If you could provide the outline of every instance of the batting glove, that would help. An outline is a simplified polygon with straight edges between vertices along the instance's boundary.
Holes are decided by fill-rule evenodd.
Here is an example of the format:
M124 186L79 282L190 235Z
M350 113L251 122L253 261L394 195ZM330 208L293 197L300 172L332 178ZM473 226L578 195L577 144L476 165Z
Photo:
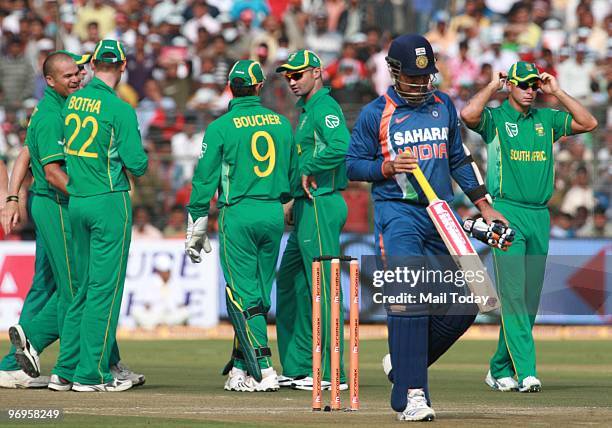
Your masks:
M494 220L491 224L487 224L482 218L474 219L469 219L464 221L463 226L464 230L471 236L492 247L506 251L513 242L515 235L515 231L501 222Z
M207 233L208 216L198 218L194 223L191 214L188 214L188 222L185 245L185 254L190 258L193 263L200 263L202 259L201 255L202 248L206 253L210 253L212 249Z

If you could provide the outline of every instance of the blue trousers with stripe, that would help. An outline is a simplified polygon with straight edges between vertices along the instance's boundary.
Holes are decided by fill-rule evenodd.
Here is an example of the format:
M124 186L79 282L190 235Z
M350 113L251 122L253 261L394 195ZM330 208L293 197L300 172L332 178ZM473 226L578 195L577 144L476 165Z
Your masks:
M391 406L396 411L403 411L407 404L407 394L409 389L423 388L430 403L427 372L428 366L432 364L449 349L474 321L477 311L476 307L467 315L464 307L460 309L452 305L444 308L444 313L433 315L400 315L388 313L389 347L393 369L389 377L394 385L391 397ZM398 201L375 201L375 231L377 255L383 258L402 256L422 256L449 255L445 245L439 236L424 206Z

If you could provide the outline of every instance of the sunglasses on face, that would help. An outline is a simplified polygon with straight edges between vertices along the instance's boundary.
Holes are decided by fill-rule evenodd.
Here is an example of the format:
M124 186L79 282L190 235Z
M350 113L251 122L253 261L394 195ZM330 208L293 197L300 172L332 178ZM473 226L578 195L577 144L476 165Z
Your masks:
M305 70L297 72L284 74L287 81L292 81L290 80L298 81L302 78L305 72L309 70Z
M530 88L535 91L539 89L540 85L539 79L535 81L529 82L520 82L516 84L517 87L522 90L526 90Z

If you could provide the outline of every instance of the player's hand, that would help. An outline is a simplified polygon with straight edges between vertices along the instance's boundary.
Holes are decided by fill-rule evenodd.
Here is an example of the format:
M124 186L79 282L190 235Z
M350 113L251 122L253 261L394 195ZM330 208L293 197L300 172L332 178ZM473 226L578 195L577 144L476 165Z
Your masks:
M488 224L481 218L476 219L468 219L463 222L463 229L470 234L469 235L494 248L498 248L505 251L511 246L515 236L515 231L508 226L498 221L494 221Z
M9 235L17 225L20 219L19 206L18 202L12 201L6 203L6 206L2 209L1 214L1 221L5 234Z
M540 74L541 81L540 88L545 94L555 94L560 91L560 87L556 78L548 73L544 72Z
M493 73L493 77L490 83L491 87L495 87L497 92L503 89L507 80L507 76L506 72L498 71Z
M302 175L302 186L305 192L309 199L313 199L313 197L311 193L311 188L315 190L318 188L316 181L313 176L310 176Z
M212 249L207 233L208 216L198 218L194 223L190 213L188 215L188 222L185 245L185 254L190 258L193 263L200 263L202 259L201 254L202 248L206 253L210 253Z
M291 201L283 205L284 216L285 222L286 224L291 226L294 225L293 208L294 201L292 199Z
M488 203L484 203L478 207L480 211L482 216L488 225L495 221L499 221L509 227L509 221L501 213L496 210Z
M417 158L410 153L406 151L401 153L392 161L385 162L383 165L383 173L386 177L390 177L397 174L402 173L412 173L413 170L417 168L418 164Z

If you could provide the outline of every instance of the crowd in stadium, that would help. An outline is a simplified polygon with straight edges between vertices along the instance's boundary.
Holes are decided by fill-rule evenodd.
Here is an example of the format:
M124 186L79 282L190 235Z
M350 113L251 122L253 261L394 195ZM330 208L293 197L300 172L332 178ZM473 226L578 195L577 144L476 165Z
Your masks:
M230 66L237 59L251 58L260 61L268 77L262 94L263 104L295 120L299 112L293 107L296 100L274 68L287 59L288 52L305 47L318 53L323 62L326 82L343 108L350 129L363 105L384 92L391 82L385 61L386 51L393 36L410 30L424 34L434 47L439 71L435 84L451 95L458 110L484 85L490 81L493 71L505 71L517 60L534 61L540 69L557 77L562 88L589 108L601 125L594 133L565 138L556 144L556 192L550 203L552 214L551 236L560 238L612 236L612 110L612 9L608 0L458 0L454 1L392 0L94 0L88 1L0 0L0 152L10 167L24 140L28 120L46 85L40 69L47 54L61 48L76 53L89 53L101 38L119 39L127 48L127 74L116 92L136 109L141 133L150 164L146 176L136 179L133 187L134 215L133 238L184 238L185 206L189 200L190 182L207 124L224 112L230 97L226 80ZM346 232L369 232L371 228L368 186L353 182L344 193L349 209ZM486 150L479 136L463 127L464 140L477 160L482 172L486 173ZM458 193L455 206L464 217L473 213L470 202ZM32 226L24 225L14 238L31 238ZM538 103L554 107L555 98L539 94Z

